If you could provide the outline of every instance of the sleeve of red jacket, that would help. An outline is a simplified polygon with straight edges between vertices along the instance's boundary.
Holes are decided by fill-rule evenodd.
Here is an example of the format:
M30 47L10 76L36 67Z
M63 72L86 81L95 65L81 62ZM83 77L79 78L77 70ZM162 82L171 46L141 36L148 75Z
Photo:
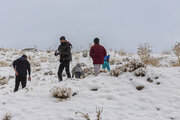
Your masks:
M91 46L90 52L91 53L89 53L91 58L93 58L94 54L94 50Z

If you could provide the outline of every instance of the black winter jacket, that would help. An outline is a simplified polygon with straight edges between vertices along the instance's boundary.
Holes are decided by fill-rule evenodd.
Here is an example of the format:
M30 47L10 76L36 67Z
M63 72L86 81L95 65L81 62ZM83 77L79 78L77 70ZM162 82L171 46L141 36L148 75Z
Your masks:
M18 59L13 62L13 68L17 68L16 69L18 73L18 75L25 76L27 76L27 72L28 70L28 74L31 75L31 71L30 64L27 60L22 57Z
M70 43L69 45L66 41L65 43L61 43L61 44L58 48L58 53L55 53L56 57L58 55L60 55L60 62L68 62L72 61L71 48Z

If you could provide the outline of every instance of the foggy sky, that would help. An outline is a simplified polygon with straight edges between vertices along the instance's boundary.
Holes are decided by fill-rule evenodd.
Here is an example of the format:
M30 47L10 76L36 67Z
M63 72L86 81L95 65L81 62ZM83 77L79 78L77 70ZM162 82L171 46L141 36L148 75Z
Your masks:
M59 37L63 35L72 43L75 49L84 49L89 47L89 43L93 43L94 37L99 37L102 45L103 45L107 48L120 49L124 49L130 52L136 52L139 43L150 43L153 47L153 52L159 52L163 50L167 50L172 48L176 41L180 41L180 0L0 0L0 47L9 48L16 48L21 49L21 48L37 46L40 49L56 48L59 44Z

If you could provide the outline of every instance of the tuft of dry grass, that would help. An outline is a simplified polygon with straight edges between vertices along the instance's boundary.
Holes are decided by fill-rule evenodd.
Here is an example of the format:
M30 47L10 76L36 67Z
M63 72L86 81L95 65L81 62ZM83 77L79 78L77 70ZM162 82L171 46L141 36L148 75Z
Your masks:
M127 54L124 49L120 49L118 52L118 54L122 56L126 56Z
M55 87L51 88L50 92L52 93L52 96L56 98L60 101L66 100L71 97L72 93L72 89L71 88L61 87L53 86Z
M102 116L103 108L98 109L97 107L96 110L96 120L102 120ZM86 120L91 120L88 113L84 114L86 113L78 112L74 113L76 114L80 114L79 115Z
M9 81L5 76L4 77L0 77L0 85L4 85L8 83Z
M12 117L11 113L6 113L3 118L2 120L11 120L12 118Z
M0 67L9 67L11 65L5 61L0 61Z

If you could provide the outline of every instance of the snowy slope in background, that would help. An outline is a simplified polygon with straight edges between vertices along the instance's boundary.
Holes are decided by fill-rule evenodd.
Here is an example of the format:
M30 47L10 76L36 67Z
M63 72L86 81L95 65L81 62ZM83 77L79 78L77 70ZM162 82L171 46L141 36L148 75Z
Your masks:
M91 75L83 79L65 80L59 83L56 75L58 68L58 58L54 57L53 52L48 53L43 51L37 52L24 52L28 55L32 65L32 82L28 82L27 88L22 90L22 89L15 93L12 92L14 88L14 72L12 67L0 67L0 78L4 77L11 79L7 85L0 86L0 120L9 111L12 115L12 120L85 120L74 112L78 112L89 113L91 120L95 120L96 116L96 107L103 107L102 119L105 120L180 120L180 71L180 67L147 67L148 72L145 77L136 77L131 73L125 73L117 77L110 76L109 73L101 73L99 76L95 77ZM52 97L50 90L54 86L66 86L72 88L73 92L77 92L77 95L66 101L60 102L55 98ZM6 61L10 65L14 59L18 58L23 52L12 50L8 50L5 55L2 50L0 55L1 61ZM87 64L82 68L93 67L90 57L84 58L82 57L82 53L77 53L73 55L73 61L71 65L71 69L78 62ZM124 56L115 55L111 51L112 59L120 61L126 58L132 59L138 57L136 55ZM162 65L169 66L169 61L174 61L177 59L172 55L166 55L162 61ZM142 85L146 88L140 91L136 90L137 85ZM150 77L154 81L151 83L146 80ZM92 89L99 89L96 91L92 91ZM155 56L164 57L161 55L157 55ZM113 65L112 69L117 65Z

